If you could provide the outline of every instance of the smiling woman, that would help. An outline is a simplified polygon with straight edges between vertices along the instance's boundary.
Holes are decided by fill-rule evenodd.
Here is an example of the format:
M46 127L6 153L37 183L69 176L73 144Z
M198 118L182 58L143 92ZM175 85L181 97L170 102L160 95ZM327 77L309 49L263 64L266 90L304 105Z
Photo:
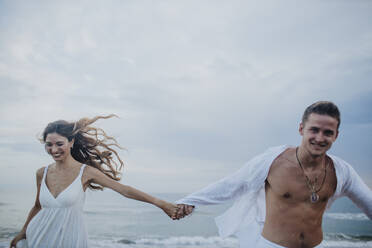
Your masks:
M62 248L88 247L88 238L83 219L83 208L85 200L85 192L87 188L98 189L109 188L119 193L125 197L149 203L161 208L168 216L174 219L177 211L177 206L154 197L131 187L118 183L120 173L123 163L114 147L120 148L115 139L107 135L102 129L90 126L98 119L107 119L114 115L108 116L98 116L92 119L84 118L76 122L69 122L61 120L49 123L43 133L41 140L45 145L45 149L55 162L38 170L36 174L37 182L37 194L35 202L21 231L11 242L10 247L16 247L19 240L26 239L26 247L45 247Z
M115 147L120 148L120 147L114 138L107 135L106 134L103 129L91 126L89 125L100 119L107 119L112 117L115 115L111 115L107 116L97 116L91 119L87 118L83 118L76 122L69 122L62 120L49 123L42 134L41 142L45 143L45 150L52 156L54 160L62 160L66 157L70 150L72 157L78 162L89 165L98 169L112 179L118 181L120 180L120 171L123 166L123 162L116 151L112 148ZM103 189L103 187L90 182L89 187L93 189ZM113 153L118 161L117 162L113 159Z

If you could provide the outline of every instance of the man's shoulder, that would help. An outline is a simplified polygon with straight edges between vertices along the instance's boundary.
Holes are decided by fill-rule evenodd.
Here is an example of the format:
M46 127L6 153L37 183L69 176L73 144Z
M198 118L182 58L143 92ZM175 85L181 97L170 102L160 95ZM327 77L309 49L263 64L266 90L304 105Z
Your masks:
M295 155L295 148L291 147L288 147L275 158L271 164L269 174L276 173L285 173L285 171L292 171L298 167L297 160L296 162Z
M257 155L252 158L247 162L246 161L245 167L254 167L254 169L262 169L266 167L267 166L256 166L259 165L265 164L271 166L272 162L279 156L289 148L289 146L287 145L279 145L281 146L270 147L263 152Z
M269 158L276 159L276 158L284 153L286 153L289 148L291 148L291 146L287 145L281 145L277 146L273 146L266 149L265 151L255 157Z
M242 167L244 174L249 175L254 177L259 175L263 175L267 176L267 174L274 162L276 160L285 153L291 147L287 145L281 145L279 146L271 147L267 149L262 153L257 155L247 162L243 168ZM241 172L243 171L239 171L239 173Z
M328 155L332 160L334 168L336 172L337 179L340 185L344 185L341 188L350 184L358 175L354 168L347 162L339 157L337 156L328 154Z
M352 166L347 162L343 159L339 157L332 154L327 154L332 160L332 161L334 165L335 169L344 169L342 170L352 168Z
M289 148L293 147L292 146L286 144L282 145L272 146L266 149L265 153L281 153Z

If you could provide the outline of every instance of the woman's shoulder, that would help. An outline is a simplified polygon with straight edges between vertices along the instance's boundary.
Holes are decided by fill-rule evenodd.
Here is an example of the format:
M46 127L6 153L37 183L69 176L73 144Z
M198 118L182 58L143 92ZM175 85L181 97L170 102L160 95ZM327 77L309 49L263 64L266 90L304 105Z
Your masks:
M44 171L46 167L47 166L42 166L44 167L39 167L41 168L37 169L36 174L36 178L39 185L39 181L40 183L43 177Z
M41 179L44 173L45 169L45 168L49 167L48 168L52 166L53 164L53 163L46 166L43 166L37 169L36 174L38 178L41 177Z
M38 177L43 175L44 171L46 167L47 166L43 166L43 167L38 168L36 172L36 174Z
M100 172L97 168L94 167L89 165L82 165L81 168L83 168L82 176L86 178L90 178L89 179L94 175L95 175ZM84 166L84 168L82 167Z
M84 169L84 174L93 175L98 173L102 173L100 170L92 166L86 165Z

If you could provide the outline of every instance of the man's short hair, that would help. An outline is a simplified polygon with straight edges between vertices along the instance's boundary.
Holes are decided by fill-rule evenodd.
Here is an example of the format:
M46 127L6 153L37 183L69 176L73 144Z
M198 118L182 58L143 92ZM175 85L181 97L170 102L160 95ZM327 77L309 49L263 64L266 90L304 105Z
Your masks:
M340 113L338 108L333 102L327 101L319 101L312 104L305 109L302 119L302 123L305 124L305 123L308 119L309 115L313 113L322 115L326 115L330 116L334 118L338 121L337 129L339 128L340 124Z

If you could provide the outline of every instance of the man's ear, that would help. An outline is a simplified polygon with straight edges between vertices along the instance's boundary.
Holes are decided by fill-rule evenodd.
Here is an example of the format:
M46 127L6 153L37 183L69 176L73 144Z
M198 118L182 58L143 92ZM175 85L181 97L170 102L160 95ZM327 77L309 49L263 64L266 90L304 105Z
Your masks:
M301 122L299 126L299 132L301 136L303 136L304 126L302 122Z
M339 134L339 130L337 128L335 139L336 140Z

